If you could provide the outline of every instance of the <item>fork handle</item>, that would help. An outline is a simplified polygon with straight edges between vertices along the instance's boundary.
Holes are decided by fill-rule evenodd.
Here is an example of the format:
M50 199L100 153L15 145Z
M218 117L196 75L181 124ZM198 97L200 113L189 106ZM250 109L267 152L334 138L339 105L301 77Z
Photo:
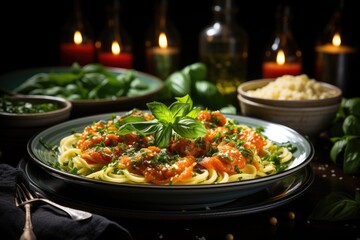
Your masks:
M25 204L25 209L26 217L25 224L22 235L21 234L20 240L35 240L37 239L33 231L32 223L31 218L31 213L30 204Z
M86 219L91 217L92 215L91 213L84 211L71 208L58 204L48 199L43 198L39 199L39 200L43 201L60 209L67 213L73 220L78 221Z

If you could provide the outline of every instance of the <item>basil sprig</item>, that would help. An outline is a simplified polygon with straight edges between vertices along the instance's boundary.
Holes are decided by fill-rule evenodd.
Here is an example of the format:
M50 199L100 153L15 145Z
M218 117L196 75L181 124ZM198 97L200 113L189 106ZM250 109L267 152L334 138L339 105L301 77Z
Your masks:
M135 131L141 134L154 134L154 145L160 148L167 147L173 135L182 137L192 139L204 136L207 132L205 126L199 121L196 118L201 109L193 106L193 102L189 95L174 98L178 101L173 103L168 107L164 104L156 101L147 103L147 105L150 111L155 118L153 121L139 121L133 118L133 122L128 121L120 127L118 134L123 135Z
M344 173L348 175L353 175L358 173L360 169L360 109L360 97L356 97L352 98L343 98L334 120L330 128L330 140L334 143L330 151L330 157L333 162L339 166L342 166Z
M318 202L313 211L308 218L312 220L332 221L332 222L336 221L340 221L360 219L360 193L358 192L355 193L355 198L346 193L342 192L332 192Z

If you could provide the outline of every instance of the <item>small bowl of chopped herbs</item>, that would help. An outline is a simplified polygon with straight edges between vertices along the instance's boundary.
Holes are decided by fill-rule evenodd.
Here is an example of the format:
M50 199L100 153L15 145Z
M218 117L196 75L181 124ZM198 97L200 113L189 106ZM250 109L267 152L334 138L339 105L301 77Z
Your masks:
M0 129L1 133L0 144L0 150L5 153L11 153L11 155L18 154L26 151L26 146L27 142L34 134L43 129L64 121L70 118L72 106L71 102L60 97L33 95L16 95L12 96L4 94L6 95L0 95Z

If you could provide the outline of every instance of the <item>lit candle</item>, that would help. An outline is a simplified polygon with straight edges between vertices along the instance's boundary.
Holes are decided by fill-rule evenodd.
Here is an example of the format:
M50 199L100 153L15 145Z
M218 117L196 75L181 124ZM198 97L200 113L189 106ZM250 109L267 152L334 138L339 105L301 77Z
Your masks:
M123 68L129 69L133 67L133 56L131 53L127 53L121 52L120 46L117 41L114 41L111 48L112 52L100 52L98 55L98 62L105 66Z
M149 73L153 74L159 77L164 80L173 72L178 69L179 61L179 49L174 47L169 47L167 42L167 38L164 32L159 35L159 46L150 48L147 51L147 55L148 69Z
M95 48L93 44L89 43L83 43L82 35L81 35L80 31L76 31L74 34L74 42L72 43L61 43L60 46L61 64L66 66L71 65L75 62L76 62L81 65L90 64L88 63L93 63L95 59Z
M132 54L128 53L122 53L117 55L112 53L104 52L100 53L99 52L98 59L99 63L100 63L105 66L113 67L124 68L128 69L132 68L133 64L132 65L133 59L133 58Z
M297 63L285 63L281 65L274 62L265 62L262 67L263 74L263 78L275 78L284 75L288 74L289 75L297 75L301 74L302 69L301 64Z
M276 62L264 62L262 66L262 70L263 78L275 78L284 75L298 75L302 73L302 67L301 63L287 63L286 64L285 59L284 51L280 50L277 54Z
M339 33L335 33L333 37L332 42L322 45L316 47L315 50L317 54L316 63L316 76L317 80L327 82L335 85L341 88L343 91L344 96L350 96L351 89L349 86L350 82L353 77L353 69L352 64L354 61L356 50L355 48L348 46L341 45L341 38Z

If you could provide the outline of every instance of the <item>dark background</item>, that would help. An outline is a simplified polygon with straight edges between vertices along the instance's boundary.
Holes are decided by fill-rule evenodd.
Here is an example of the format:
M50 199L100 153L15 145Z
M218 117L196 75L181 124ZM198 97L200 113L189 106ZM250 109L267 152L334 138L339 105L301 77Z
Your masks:
M52 0L50 1L3 1L1 6L0 23L1 73L27 68L53 66L59 65L59 46L62 26L69 19L73 9L73 0ZM235 0L238 9L237 18L237 23L245 29L249 37L249 52L248 79L255 79L261 77L261 64L265 46L274 30L275 24L274 15L277 4L288 4L293 8L294 18L292 24L293 34L303 53L303 71L312 78L314 71L314 48L316 40L325 27L340 0L296 0L292 1L278 0ZM198 37L201 30L212 22L212 14L211 10L212 0L169 0L169 17L176 27L181 37L182 46L181 61L181 67L198 61ZM146 30L154 19L154 6L155 0L120 0L122 11L120 17L122 26L124 25L132 39L134 52L134 68L141 71L145 71L144 64L144 44ZM106 6L113 2L110 0L82 0L81 4L83 16L91 23L97 39L106 24ZM356 0L344 0L345 6L347 30L351 32L352 39L358 47L360 15L355 6ZM359 81L358 77L353 81Z

